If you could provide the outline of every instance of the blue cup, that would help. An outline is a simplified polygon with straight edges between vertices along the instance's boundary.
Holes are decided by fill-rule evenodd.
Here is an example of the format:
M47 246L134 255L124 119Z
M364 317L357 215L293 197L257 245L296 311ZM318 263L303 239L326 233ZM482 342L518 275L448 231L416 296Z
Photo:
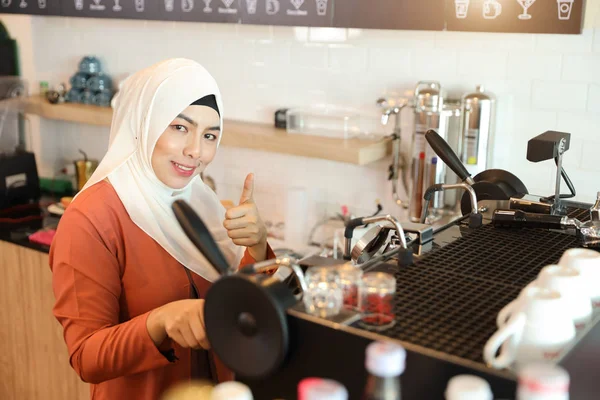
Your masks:
M79 67L79 72L83 72L89 74L97 74L101 72L101 65L99 59L95 57L91 56L84 56L80 62Z
M101 91L112 90L112 81L109 76L102 73L99 73L90 77L87 81L86 87L91 90L95 92Z
M83 104L93 104L93 100L94 94L93 92L87 89L85 89L84 91L83 89L82 95L80 101Z
M92 104L103 107L109 107L113 96L113 92L109 90L104 90L106 91L100 91L95 93L93 97Z
M70 83L72 87L72 88L79 89L85 89L87 84L87 82L90 76L89 74L82 72L76 72L70 79Z
M82 96L83 92L81 89L76 88L72 88L66 93L65 98L66 102L76 103L80 103L81 101Z

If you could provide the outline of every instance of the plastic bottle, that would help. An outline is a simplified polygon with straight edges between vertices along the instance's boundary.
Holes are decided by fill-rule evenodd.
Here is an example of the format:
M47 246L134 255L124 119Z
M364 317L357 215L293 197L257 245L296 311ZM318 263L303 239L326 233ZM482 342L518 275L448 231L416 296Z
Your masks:
M298 384L298 400L348 400L348 393L345 387L335 380L318 378L305 378Z
M364 394L364 400L401 400L401 388L400 377L404 371L405 367L406 352L402 346L391 342L373 342L367 346L365 364L368 374L367 382Z
M493 395L490 387L486 380L474 375L457 375L450 379L446 388L445 397L446 400L493 400Z
M211 395L211 400L253 400L253 396L250 389L245 384L238 382L232 381L224 382L217 385L213 388Z
M524 366L518 373L518 377L517 400L569 400L569 390L570 378L568 372L560 366L551 364L534 363Z

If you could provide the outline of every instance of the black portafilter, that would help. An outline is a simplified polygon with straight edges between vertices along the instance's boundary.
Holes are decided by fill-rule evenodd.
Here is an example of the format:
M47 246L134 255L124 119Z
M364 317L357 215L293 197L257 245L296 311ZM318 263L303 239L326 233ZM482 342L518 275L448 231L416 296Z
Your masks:
M239 377L258 379L265 378L280 368L286 357L289 344L289 331L287 323L286 310L296 304L297 300L292 290L277 277L258 273L265 262L246 267L236 274L236 266L231 268L216 242L201 219L186 201L178 200L171 205L177 220L187 236L221 276L210 287L205 296L204 317L207 337L213 350L222 361Z
M188 203L182 200L177 200L171 205L176 218L186 235L198 249L206 258L214 269L222 276L228 275L231 270L226 259L214 239L201 219Z
M425 134L425 138L433 150L452 171L456 173L461 180L471 185L475 184L470 174L467 170L456 154L445 140L434 130L430 129Z

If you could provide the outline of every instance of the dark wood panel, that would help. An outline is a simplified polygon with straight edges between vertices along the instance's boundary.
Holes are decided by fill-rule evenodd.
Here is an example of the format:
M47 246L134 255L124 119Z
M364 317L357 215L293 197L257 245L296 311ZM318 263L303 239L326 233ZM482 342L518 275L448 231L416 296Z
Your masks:
M55 299L52 289L52 277L47 254L0 240L0 317L3 323L0 333L0 399L39 400L83 400L91 398L89 385L81 381L69 364L69 355L64 341L62 328L52 313Z

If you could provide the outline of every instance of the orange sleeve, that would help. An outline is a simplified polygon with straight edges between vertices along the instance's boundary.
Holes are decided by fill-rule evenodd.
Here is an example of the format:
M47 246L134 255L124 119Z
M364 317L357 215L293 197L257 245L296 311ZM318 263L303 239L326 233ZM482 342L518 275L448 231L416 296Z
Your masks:
M50 265L53 275L53 289L56 300L53 310L54 315L63 327L65 341L67 345L72 366L82 380L89 383L98 383L118 377L137 373L168 365L169 361L152 342L146 327L146 320L149 312L133 318L125 322L119 323L120 308L119 301L121 290L120 268L117 260L106 246L104 238L98 231L92 222L77 209L63 216L50 250Z
M244 266L256 263L256 261L250 254L247 248L246 249L242 258L239 265L240 268ZM265 259L266 260L268 260L276 258L276 256L271 247L267 242L267 255Z

